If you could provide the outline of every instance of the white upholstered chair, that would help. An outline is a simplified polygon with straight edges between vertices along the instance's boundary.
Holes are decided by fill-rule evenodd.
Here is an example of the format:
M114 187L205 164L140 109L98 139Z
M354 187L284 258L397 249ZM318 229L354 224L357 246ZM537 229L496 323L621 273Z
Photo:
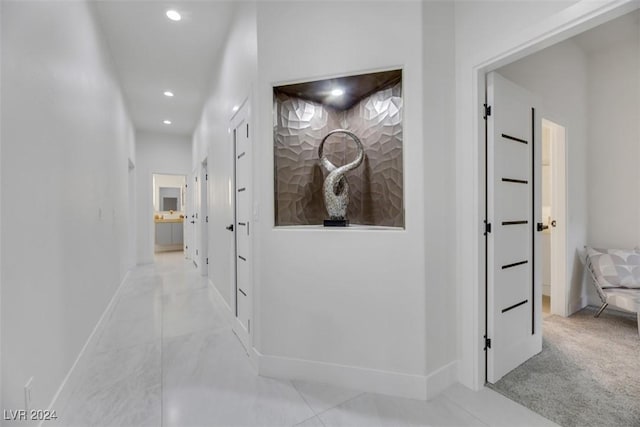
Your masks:
M622 310L636 313L638 322L638 332L640 336L640 249L629 250L623 249L597 249L586 246L586 266L591 275L592 281L603 304L594 317L599 317L606 307L610 305Z

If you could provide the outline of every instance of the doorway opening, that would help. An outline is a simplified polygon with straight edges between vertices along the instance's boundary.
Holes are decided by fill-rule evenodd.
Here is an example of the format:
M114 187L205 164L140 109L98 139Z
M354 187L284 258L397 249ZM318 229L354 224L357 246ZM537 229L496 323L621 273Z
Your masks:
M469 137L463 134L457 138L458 147L456 161L465 180L460 182L457 199L465 205L471 200L469 212L460 212L456 224L461 233L457 254L457 267L460 272L459 284L464 291L459 294L460 312L466 315L461 321L460 356L460 382L478 391L485 385L486 375L485 325L487 309L486 304L486 254L483 243L483 220L485 216L485 180L478 180L476 172L482 177L486 168L485 151L481 148L485 139L484 123L482 119L486 85L485 74L562 41L638 9L636 1L604 4L584 3L566 9L566 13L554 20L546 20L534 25L496 49L487 47L486 51L479 52L478 56L464 61L461 67L472 75L470 100L462 101L461 108L474 113L463 119L462 127ZM578 254L570 254L577 262Z
M129 218L133 219L137 218L136 201L137 201L136 192L136 171L134 162L129 158L127 163L128 169L128 208ZM136 245L137 241L137 228L134 221L132 220L128 222L128 257L127 261L128 263L127 268L130 269L135 267L137 263Z
M514 166L529 141L521 136L513 145L517 119L510 116L521 103L513 87L500 105L487 98L489 122L503 123L504 133L492 132L488 126L486 140L489 148L492 138L502 151L487 149L486 167L488 179L492 170L511 173L502 193L491 193L490 184L498 185L501 179L488 180L487 211L497 207L507 211L524 205L524 197L510 192L516 182L523 188L529 179L541 192L541 203L534 208L535 233L533 257L540 260L539 265L516 250L519 244L527 247L529 235L516 236L515 232L500 241L503 250L486 251L487 276L505 280L488 280L486 288L488 327L486 379L489 387L560 424L593 425L628 425L630 420L637 420L638 404L627 399L631 394L625 391L638 384L637 376L630 375L623 380L618 376L619 368L628 362L628 351L614 351L619 343L637 341L635 318L619 328L627 318L617 314L599 322L595 318L597 308L590 296L591 278L585 275L584 246L606 241L624 247L624 236L615 235L619 209L611 209L606 197L635 191L633 180L619 180L618 171L632 169L626 143L616 144L626 137L624 132L609 136L624 116L629 123L638 107L619 106L629 86L622 83L637 77L638 57L638 12L633 12L498 68L500 75L540 98L540 143L539 164L529 176L524 165ZM502 319L507 314L527 306L524 293L515 294L525 277L515 277L515 268L523 269L528 264L534 264L532 298L540 307L533 306L534 318L542 318L543 340L541 349L523 354L517 352L525 348L521 343L535 334L531 330L525 337L522 319ZM498 242L502 218L487 216L491 238ZM491 264L496 255L505 254L505 258L519 256L522 262L515 260L508 264ZM604 50L604 36L614 30L624 32L624 37L608 40ZM502 302L500 293L515 300L501 310L493 309ZM626 67L613 67L613 58L624 60L635 57ZM506 220L508 227L527 224L523 215L519 220ZM636 230L636 221L629 217L627 230ZM603 357L602 348L607 348L606 363L596 363ZM487 77L487 94L496 89ZM503 332L516 329L523 334L510 336ZM514 270L512 277L507 277L503 271ZM492 163L504 166L492 169ZM498 327L491 328L491 318ZM625 372L639 372L630 367Z
M543 224L542 239L542 311L544 316L554 314L567 316L566 292L567 282L566 270L567 266L566 251L566 215L567 211L566 190L566 131L565 127L547 119L542 119L542 163L541 167L542 187L542 220Z
M152 178L153 186L153 211L154 227L154 253L169 252L182 252L184 248L185 188L186 180L186 176L182 175L158 174L153 174Z
M233 222L226 228L233 233L232 256L232 290L235 319L233 323L233 331L239 338L246 350L251 356L252 340L253 304L252 259L251 231L252 227L252 198L251 142L249 103L247 99L238 110L232 119L230 128L233 158L232 157L233 183L231 187L233 216Z
M197 204L198 208L196 215L200 220L196 222L197 226L196 232L198 233L197 245L198 257L197 265L202 276L208 276L209 257L208 252L208 224L209 220L208 205L209 184L207 166L207 158L201 164L197 181L198 184L196 188L199 200Z

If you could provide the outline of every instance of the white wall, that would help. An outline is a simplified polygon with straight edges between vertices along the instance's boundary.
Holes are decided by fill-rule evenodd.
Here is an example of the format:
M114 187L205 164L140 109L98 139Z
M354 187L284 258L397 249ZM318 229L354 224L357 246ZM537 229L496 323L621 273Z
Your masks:
M128 164L129 168L128 173L128 216L129 220L127 222L128 229L127 233L128 237L128 268L130 269L136 266L137 262L137 212L136 208L137 202L137 196L136 173L134 160L132 160L130 155ZM134 147L132 148L135 152L135 144L130 144Z
M3 328L2 326L4 318L2 314L2 274L0 273L0 384L2 382L2 332ZM0 189L2 189L2 122L0 119ZM3 25L2 26L4 12L2 4L0 1L0 40L2 40L1 36ZM0 408L7 408L4 405L2 386L0 385ZM2 230L2 199L1 195L2 193L0 190L0 230ZM2 238L0 238L0 272L2 272ZM2 68L0 65L0 90L2 90ZM0 58L2 58L2 54L4 50L2 43L0 43ZM2 117L2 103L0 100L0 117ZM0 420L0 426L4 423Z
M588 148L587 127L588 120L587 111L588 102L587 91L587 58L583 50L570 39L538 52L498 70L500 74L542 98L541 117L566 127L567 173L567 252L563 262L567 264L567 309L569 314L584 307L587 302L587 282L583 280L584 272L584 265L581 259L583 248L587 241L588 212L587 195L587 152Z
M332 382L395 394L426 397L427 335L425 269L425 203L423 118L422 7L420 2L340 2L258 3L258 128L254 143L256 170L260 178L257 189L259 209L259 264L254 273L256 287L260 289L258 304L261 308L257 322L260 328L258 350L265 356L260 365L261 372L271 375L298 377ZM274 229L272 85L399 66L404 67L403 88L405 108L404 129L404 178L406 226L405 231L307 228Z
M88 4L83 2L2 2L2 109L1 124L2 156L1 160L2 252L2 397L4 408L19 409L24 407L24 384L33 375L32 408L46 409L123 278L127 267L127 218L128 214L127 177L129 151L133 140L132 129L114 73Z
M137 211L137 264L152 263L154 250L153 195L153 174L189 175L191 171L191 145L189 137L138 131L136 135Z
M209 278L228 305L232 303L232 297L233 235L224 228L234 221L234 212L230 203L230 184L233 172L233 148L231 136L228 131L233 113L233 106L238 106L251 94L255 84L257 67L256 12L256 4L249 2L237 2L225 45L221 52L219 66L213 77L213 85L198 126L193 136L193 167L199 166L204 159L208 159L207 166L209 177L208 211L209 215L208 231L209 235ZM255 103L255 96L250 102Z
M3 322L2 305L2 275L0 274L0 383L2 382L3 376L2 341ZM2 122L0 119L0 191L2 187ZM0 1L0 36L2 33L3 23L3 5ZM0 231L2 226L2 203L1 190L0 193ZM2 271L2 240L0 237L0 272ZM0 408L6 408L3 404L3 392L0 384ZM2 58L3 50L2 42L0 45L0 58ZM0 86L1 88L2 74L2 68L0 65ZM0 104L0 116L2 109ZM3 421L0 421L0 426L2 425Z
M588 172L588 184L590 192L589 205L589 221L588 240L591 245L598 247L621 247L628 248L640 246L640 155L640 32L637 37L607 49L590 53L588 58L589 118L588 131L589 139Z
M455 90L455 42L454 3L447 1L429 1L423 3L423 74L424 96L423 117L425 193L425 227L424 231L426 283L426 309L427 343L438 343L427 347L427 374L453 363L457 359L455 335L456 331L455 244L455 184L456 180L454 156L455 140L455 100L453 94Z
M127 236L128 234L128 267L132 268L136 266L137 262L137 192L136 171L135 167L136 163L135 150L136 152L135 142L129 145L128 156L128 165L129 169L128 174L128 204L129 208L128 215L129 220L127 221L128 229Z

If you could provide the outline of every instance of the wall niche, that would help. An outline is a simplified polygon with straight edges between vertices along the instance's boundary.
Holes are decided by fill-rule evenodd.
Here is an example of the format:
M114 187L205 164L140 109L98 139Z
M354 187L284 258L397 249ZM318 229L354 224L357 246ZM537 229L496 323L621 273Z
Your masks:
M318 149L323 138L333 129L345 129L357 135L364 147L364 160L359 167L345 174L350 189L347 216L351 224L404 228L403 171L403 131L402 70L392 70L274 87L274 158L275 180L275 226L321 225L327 217L323 196L323 183L328 172L321 167ZM356 157L356 144L347 135L332 135L325 143L324 150L328 159L336 166L344 165Z

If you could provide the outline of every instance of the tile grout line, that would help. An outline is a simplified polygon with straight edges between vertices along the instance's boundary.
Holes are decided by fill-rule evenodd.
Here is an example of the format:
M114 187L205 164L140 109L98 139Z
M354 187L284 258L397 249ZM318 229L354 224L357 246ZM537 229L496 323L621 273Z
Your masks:
M231 329L231 325L227 325L223 326L219 326L202 328L198 328L192 331L186 332L181 333L176 335L173 335L166 337L169 340L186 336L198 333L210 332L215 333L222 332Z
M358 398L368 393L366 392L360 392L360 393L342 402L324 410L316 414L316 416L323 426L324 425L325 425L320 416L321 415L328 412L329 411L337 408Z
M459 408L484 425L488 427L490 427L493 425L489 421L482 418L478 416L460 404L455 401L444 393L442 393L438 396L442 396L445 400L447 400L455 406Z
M311 405L309 403L301 392L296 386L293 380L288 380L288 381L301 398L309 408L314 416L305 419L294 425L294 426L300 424L309 420L317 416L318 415ZM323 426L324 424L320 419L320 421Z
M339 407L356 399L368 393L366 392L360 392L359 394L340 403L324 410L317 414L317 415L320 420L320 415L325 413L331 410Z
M296 427L301 425L306 422L315 418L317 418L321 425L324 426L325 426L324 424L317 415L314 415L310 417L303 420L298 423L292 425L294 426L291 427Z

